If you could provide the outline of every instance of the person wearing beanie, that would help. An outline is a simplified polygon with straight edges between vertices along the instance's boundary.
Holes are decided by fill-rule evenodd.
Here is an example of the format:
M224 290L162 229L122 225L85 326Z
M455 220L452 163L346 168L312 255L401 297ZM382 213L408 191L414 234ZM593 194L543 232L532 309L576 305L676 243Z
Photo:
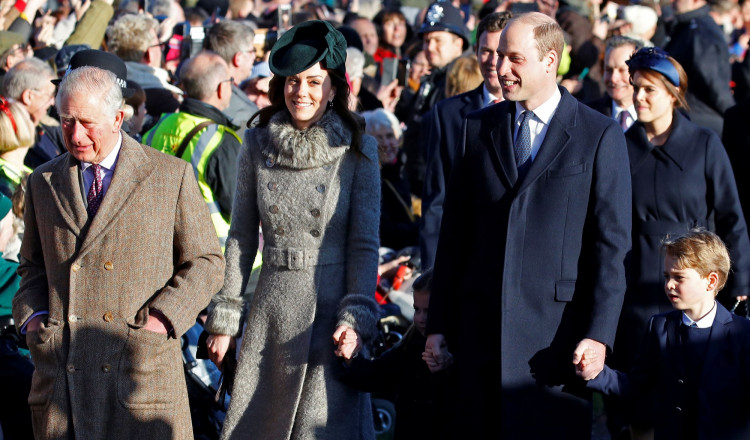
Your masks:
M340 358L350 359L365 352L377 333L378 306L373 297L377 276L380 206L380 190L377 141L364 133L361 118L349 110L349 87L345 79L346 42L342 34L325 21L305 21L285 32L270 52L269 66L274 75L269 84L270 106L261 110L248 132L239 158L237 188L226 249L227 265L224 287L212 300L205 328L210 335L207 341L209 356L221 369L227 362L227 351L232 344L241 350L233 383L232 395L221 439L265 438L269 439L308 438L371 440L375 438L370 397L345 385L336 374ZM262 227L263 263L255 293L248 299L244 295L259 245L258 227ZM242 344L234 341L242 335Z
M455 60L469 47L469 34L466 28L460 11L447 2L435 2L430 5L425 15L425 19L417 34L422 39L424 51L432 73L422 79L420 86L416 93L407 88L403 91L395 112L398 118L406 123L407 129L404 135L404 148L407 159L406 164L406 172L410 179L411 193L421 196L426 165L425 157L426 152L421 149L423 132L421 123L423 115L438 102L445 98L445 86L447 73Z

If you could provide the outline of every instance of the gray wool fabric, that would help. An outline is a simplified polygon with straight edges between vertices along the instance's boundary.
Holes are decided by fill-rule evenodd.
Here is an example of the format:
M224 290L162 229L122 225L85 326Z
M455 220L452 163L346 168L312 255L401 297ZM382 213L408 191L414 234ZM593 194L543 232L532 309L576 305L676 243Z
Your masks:
M373 298L377 273L380 191L377 144L373 137L363 136L361 154L350 148L351 133L336 113L329 109L318 122L304 130L294 129L286 110L274 115L266 127L257 127L248 131L240 158L236 198L226 250L227 266L224 288L212 301L206 328L210 333L236 335L241 331L244 305L242 301L258 246L258 225L262 226L264 242L263 265L255 293L250 301L232 399L224 425L222 439L374 439L369 395L349 388L335 377L336 358L332 336L336 326L344 324L356 329L367 344L376 336L377 306Z

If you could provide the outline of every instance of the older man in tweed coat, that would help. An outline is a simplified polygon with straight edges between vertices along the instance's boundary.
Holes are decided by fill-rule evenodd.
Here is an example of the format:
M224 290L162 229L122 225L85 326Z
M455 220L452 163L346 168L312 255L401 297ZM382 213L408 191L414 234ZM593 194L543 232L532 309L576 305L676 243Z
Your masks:
M222 284L224 260L204 202L198 190L190 164L141 145L120 131L122 93L113 73L94 67L81 67L66 74L56 101L68 153L38 168L29 178L25 214L26 229L21 252L21 287L13 302L13 316L26 337L36 367L29 400L36 439L192 439L190 416L178 337L194 324L196 316ZM105 194L96 202L96 192Z

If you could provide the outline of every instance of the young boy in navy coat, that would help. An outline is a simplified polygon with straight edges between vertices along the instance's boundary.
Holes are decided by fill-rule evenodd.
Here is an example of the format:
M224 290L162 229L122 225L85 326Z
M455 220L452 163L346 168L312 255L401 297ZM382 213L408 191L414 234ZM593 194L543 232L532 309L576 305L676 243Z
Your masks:
M730 259L726 248L717 235L704 230L693 230L677 238L667 238L663 244L665 256L665 292L676 310L654 316L650 319L640 354L633 369L627 374L607 367L597 376L588 382L586 386L608 395L620 396L628 403L643 402L643 396L653 396L654 439L750 439L750 321L732 314L714 299L724 286L730 270ZM592 352L584 352L584 363L591 361Z

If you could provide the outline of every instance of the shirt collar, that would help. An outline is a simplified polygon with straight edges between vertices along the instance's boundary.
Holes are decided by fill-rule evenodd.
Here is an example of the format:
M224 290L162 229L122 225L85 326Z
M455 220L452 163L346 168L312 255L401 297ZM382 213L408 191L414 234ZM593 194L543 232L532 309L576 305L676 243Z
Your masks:
M694 321L687 316L683 311L682 316L682 323L687 326L691 326L694 322L698 328L707 328L711 327L715 318L717 312L716 301L714 301L714 304L711 310L703 317L698 320L699 321Z
M613 101L612 100L612 104L613 110L612 114L614 117L618 117L621 111L627 111L631 118L631 119L635 121L637 119L634 104L625 109L619 106Z
M122 142L122 134L121 131L118 135L118 139L112 151L98 164L103 168L110 170L114 170L119 152L121 148ZM88 162L81 161L81 168L83 172L92 164Z
M531 110L536 118L537 119L548 126L558 106L561 99L561 94L558 88L555 88L553 95L546 101L536 108ZM519 102L515 102L516 107L515 120L520 122L521 113L526 110Z
M502 99L502 95L498 97L492 94L487 90L486 85L487 84L483 84L482 91L483 89L483 100L484 106L487 106L491 104L497 99Z

